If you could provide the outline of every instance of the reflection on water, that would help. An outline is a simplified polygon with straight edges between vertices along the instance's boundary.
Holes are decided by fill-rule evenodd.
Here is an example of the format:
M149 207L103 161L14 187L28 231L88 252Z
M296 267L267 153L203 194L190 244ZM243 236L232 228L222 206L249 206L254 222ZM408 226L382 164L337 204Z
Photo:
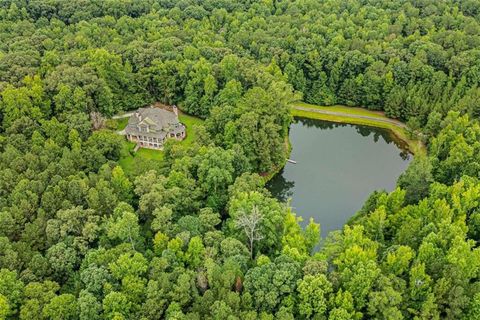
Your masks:
M295 182L286 180L283 174L284 168L268 183L267 187L270 191L276 198L282 202L287 202L287 200L291 198L293 194L293 189L295 185Z
M400 157L404 160L409 160L411 155L408 151L407 146L405 142L398 139L391 131L369 126L338 123L324 121L312 119L297 117L295 121L306 127L312 127L324 130L329 130L341 127L349 127L355 129L357 133L365 137L373 135L373 141L376 143L381 138L388 144L394 143L398 149Z
M393 190L398 176L406 169L411 157L405 148L404 144L396 139L389 131L371 127L337 123L301 118L297 118L290 128L290 140L292 144L291 159L296 160L297 164L288 163L267 185L272 194L282 202L286 202L291 198L291 205L296 213L304 218L306 224L311 216L321 224L322 236L326 236L327 232L341 228L346 221L358 210L371 192L377 189Z

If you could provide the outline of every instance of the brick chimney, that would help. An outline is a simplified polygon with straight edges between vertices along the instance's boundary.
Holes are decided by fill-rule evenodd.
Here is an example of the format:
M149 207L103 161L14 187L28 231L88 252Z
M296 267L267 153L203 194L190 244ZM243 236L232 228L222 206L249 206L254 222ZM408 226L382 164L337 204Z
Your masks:
M178 118L178 109L176 105L173 105L173 111Z

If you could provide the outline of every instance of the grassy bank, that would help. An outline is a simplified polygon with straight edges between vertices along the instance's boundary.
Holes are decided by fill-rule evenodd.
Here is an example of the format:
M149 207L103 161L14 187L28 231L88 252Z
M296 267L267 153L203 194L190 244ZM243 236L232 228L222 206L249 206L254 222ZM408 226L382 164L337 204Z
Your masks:
M182 141L182 144L189 146L195 140L197 135L197 131L194 128L195 125L201 125L205 121L197 117L188 115L184 113L180 113L179 116L179 121L185 125L187 129L186 134L187 134L186 138Z
M392 120L384 116L382 112L372 111L356 107L336 106L325 107L299 102L294 105L297 106L323 111L340 113L342 114L326 114L313 111L299 110L292 107L292 115L298 117L302 117L340 123L356 124L370 126L389 130L395 138L405 146L411 153L416 154L426 153L426 149L422 141L410 139L405 129L399 121L399 124L381 121L382 120ZM360 118L355 116L364 116L372 118L370 119Z
M315 109L322 110L322 111L339 112L352 115L364 116L375 117L381 119L390 119L385 116L383 112L367 110L367 109L359 107L349 107L341 105L327 106L323 106L315 105L303 102L295 102L294 105L296 106Z

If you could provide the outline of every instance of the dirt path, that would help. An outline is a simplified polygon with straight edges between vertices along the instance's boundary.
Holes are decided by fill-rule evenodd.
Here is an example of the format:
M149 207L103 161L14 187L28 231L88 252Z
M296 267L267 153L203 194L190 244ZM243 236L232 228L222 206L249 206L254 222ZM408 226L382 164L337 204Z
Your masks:
M112 119L117 119L126 118L131 116L135 113L134 112L131 112L127 113L119 115L112 116Z
M311 108L294 105L292 107L297 110L312 112L321 114L337 116L341 116L350 118L354 118L370 120L380 122L392 124L405 129L406 125L405 124L399 121L392 119L375 117L371 116L352 114L347 113L343 112L339 112L323 110L315 108Z

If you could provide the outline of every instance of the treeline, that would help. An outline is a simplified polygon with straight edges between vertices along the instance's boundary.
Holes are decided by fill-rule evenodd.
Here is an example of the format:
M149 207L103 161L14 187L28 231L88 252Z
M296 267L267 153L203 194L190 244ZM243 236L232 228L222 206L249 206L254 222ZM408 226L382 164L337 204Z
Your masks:
M480 7L476 0L468 1L251 1L29 1L19 0L0 3L0 319L333 319L478 319L480 312L480 207L480 168L479 81ZM321 104L361 105L407 121L412 129L421 129L429 147L428 156L418 156L398 181L399 188L392 193L374 192L344 230L330 234L319 252L314 250L320 240L319 225L312 221L303 230L291 209L271 197L260 174L273 172L285 162L291 102L303 97L306 101ZM118 163L124 139L108 130L98 130L95 119L155 102L178 105L186 112L207 119L190 146L167 142L161 168L144 162L127 177Z
M478 116L480 43L479 9L475 1L397 1L391 4L380 1L270 1L265 2L193 1L170 2L149 0L137 1L32 1L11 0L2 2L0 30L0 80L4 89L9 83L18 87L26 76L41 75L50 98L57 96L61 105L66 95L72 100L84 102L77 108L96 109L108 115L154 101L181 104L186 111L203 117L207 116L229 81L236 80L235 90L247 90L255 85L264 86L265 78L256 71L272 63L270 70L277 78L276 68L282 71L285 79L311 103L331 105L336 104L358 105L377 110L385 110L388 116L407 121L416 129L435 121L452 109Z

